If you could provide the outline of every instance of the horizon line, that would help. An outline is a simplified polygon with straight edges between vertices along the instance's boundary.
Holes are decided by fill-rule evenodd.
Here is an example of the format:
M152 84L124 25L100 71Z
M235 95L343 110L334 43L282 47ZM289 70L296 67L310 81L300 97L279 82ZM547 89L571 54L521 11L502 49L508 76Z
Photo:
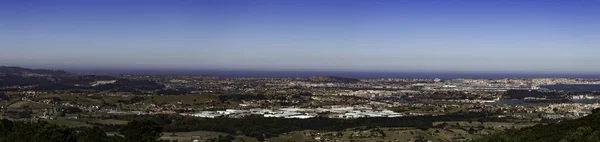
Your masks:
M520 71L514 70L433 70L429 69L419 70L375 70L353 69L281 69L265 68L261 69L253 68L174 68L170 67L166 68L154 67L133 68L97 67L49 67L16 66L6 65L0 65L0 67L17 67L33 69L60 70L79 73L84 72L92 72L96 73L103 72L119 72L152 71L164 72L173 71L175 72L180 71L186 72L187 71L202 71L213 72L217 71L230 72L297 72L330 73L401 73L431 73L438 74L436 73L449 74L515 74L522 75L526 74L535 75L600 75L600 72L580 72L558 71L538 71L524 70Z

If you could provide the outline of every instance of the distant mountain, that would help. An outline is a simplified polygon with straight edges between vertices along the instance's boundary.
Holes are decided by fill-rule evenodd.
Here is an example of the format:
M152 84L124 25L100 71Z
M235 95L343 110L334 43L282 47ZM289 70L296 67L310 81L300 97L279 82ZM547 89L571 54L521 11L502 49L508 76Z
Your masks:
M28 69L26 68L16 67L0 66L0 75L34 75L49 76L66 75L71 74L65 71L55 70L35 69Z
M360 82L360 80L352 78L348 78L332 76L314 76L310 78L311 81L316 82L334 83L353 83Z

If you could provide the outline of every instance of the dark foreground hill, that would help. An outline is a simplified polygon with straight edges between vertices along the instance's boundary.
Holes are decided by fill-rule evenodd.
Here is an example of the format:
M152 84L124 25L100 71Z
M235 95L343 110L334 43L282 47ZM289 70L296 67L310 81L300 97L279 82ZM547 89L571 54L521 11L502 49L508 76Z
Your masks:
M512 131L490 135L482 139L475 140L481 142L600 142L600 109L595 109L592 114L585 117L573 120L569 120L554 124L550 124L544 125L540 124L535 126L521 129L520 130Z

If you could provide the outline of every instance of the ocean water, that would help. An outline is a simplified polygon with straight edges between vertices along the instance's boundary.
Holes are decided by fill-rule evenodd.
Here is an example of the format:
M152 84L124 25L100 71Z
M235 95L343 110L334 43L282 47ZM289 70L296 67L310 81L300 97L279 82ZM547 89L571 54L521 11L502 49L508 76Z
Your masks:
M110 70L88 69L72 69L67 71L78 73L95 73L118 74L144 74L167 75L205 75L223 77L258 77L281 78L298 78L296 77L304 78L314 76L338 76L342 77L366 79L381 78L416 78L431 79L435 78L446 79L464 78L483 79L515 78L539 78L543 77L560 78L600 78L600 74L546 74L538 73L540 74L532 73L474 73L452 72L362 72L340 71L259 71L237 70Z

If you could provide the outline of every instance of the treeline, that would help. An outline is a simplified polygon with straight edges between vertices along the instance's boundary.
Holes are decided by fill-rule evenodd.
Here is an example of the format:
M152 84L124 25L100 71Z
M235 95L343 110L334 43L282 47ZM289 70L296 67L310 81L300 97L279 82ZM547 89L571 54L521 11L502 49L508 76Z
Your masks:
M220 95L216 98L222 103L229 101L233 101L238 102L252 100L266 100L264 99L273 100L310 100L310 99L313 94L312 94L308 92L300 92L289 95L274 95L254 94L234 94Z
M556 92L548 92L538 91L532 90L534 91L526 90L510 90L506 92L506 96L509 98L514 99L523 99L527 97L538 97L555 98L563 98L563 94Z
M600 110L596 109L591 115L578 119L573 120L569 120L558 123L543 125L541 124L531 127L494 134L485 137L475 141L484 142L553 142L600 142Z
M28 121L11 121L3 118L0 122L0 142L147 142L162 141L158 139L162 136L162 126L154 121L145 119L135 120L130 122L119 129L119 135L108 136L103 129L98 127L88 128L84 128L77 130L64 126L49 123L42 121L26 122Z
M482 121L492 114L480 113L465 113L459 114L436 116L420 116L410 117L388 118L369 118L347 119L318 118L306 119L269 118L258 116L254 116L237 119L235 118L221 118L215 119L190 117L175 115L149 115L143 116L137 115L115 116L107 117L107 119L134 120L143 118L153 120L162 124L166 132L212 131L220 132L238 135L243 135L256 138L260 141L271 137L275 137L281 134L294 131L309 130L338 131L350 128L361 127L413 127L421 129L433 128L433 122L442 121ZM106 128L115 129L113 125L107 125Z

